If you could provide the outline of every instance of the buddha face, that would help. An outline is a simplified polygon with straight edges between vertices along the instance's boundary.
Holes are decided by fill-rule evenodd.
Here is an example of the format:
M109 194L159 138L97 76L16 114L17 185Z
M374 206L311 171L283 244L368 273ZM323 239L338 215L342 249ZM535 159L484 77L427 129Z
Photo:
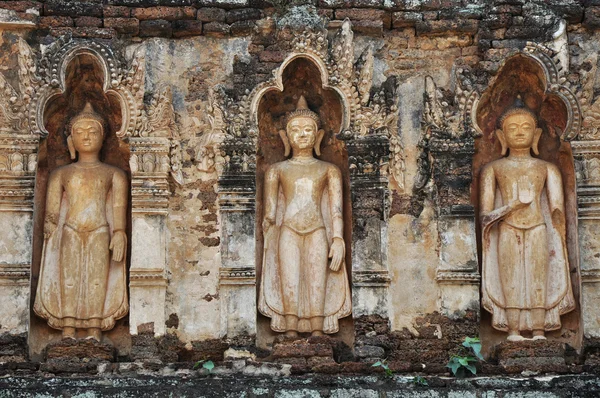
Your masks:
M99 122L93 119L80 119L72 127L71 135L74 147L76 151L86 153L92 153L99 152L102 146L103 140L103 127Z
M518 113L508 116L504 121L502 127L507 146L510 148L519 149L524 149L531 148L534 142L536 130L536 124L532 116L524 112L522 113Z
M303 116L298 116L289 121L287 125L287 134L291 147L297 150L302 149L313 148L317 139L318 128L316 123L312 118Z

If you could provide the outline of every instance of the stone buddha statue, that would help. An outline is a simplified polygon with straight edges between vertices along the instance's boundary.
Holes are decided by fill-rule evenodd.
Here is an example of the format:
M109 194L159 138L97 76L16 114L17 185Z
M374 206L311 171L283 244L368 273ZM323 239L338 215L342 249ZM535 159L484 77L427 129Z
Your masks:
M128 179L121 169L100 162L99 157L104 137L104 121L88 103L82 112L70 121L67 141L71 158L78 161L54 170L50 175L47 189L43 252L34 308L35 313L48 321L50 327L62 330L63 338L75 337L76 329L86 329L88 337L101 341L101 332L112 329L116 320L126 315L128 311L128 303L126 285L126 263L127 241L126 228L128 196Z
M538 156L538 143L543 130L537 127L537 116L518 99L501 117L496 134L502 146L502 158L486 165L481 173L480 184L480 215L482 227L482 302L485 309L493 314L492 324L495 329L508 332L508 341L523 341L522 331L530 331L534 340L545 339L545 332L561 328L560 316L576 308L570 278L566 241L566 227L563 185L560 171L555 165L532 156L531 152Z
M264 235L264 248L262 274L258 306L261 313L271 318L271 330L294 337L299 333L310 333L315 336L339 331L338 319L351 314L351 296L345 265L346 250L343 234L343 186L341 172L335 165L314 158L313 151L320 156L320 145L325 131L319 129L319 116L308 109L305 97L300 97L296 110L286 116L286 130L279 132L285 147L285 157L292 153L291 159L271 165L265 174L264 193L264 220L262 224Z

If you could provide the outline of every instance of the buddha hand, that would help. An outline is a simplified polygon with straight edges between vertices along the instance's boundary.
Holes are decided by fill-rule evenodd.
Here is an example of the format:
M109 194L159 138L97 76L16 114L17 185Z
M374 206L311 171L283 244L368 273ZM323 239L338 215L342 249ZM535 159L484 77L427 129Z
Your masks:
M113 253L112 260L116 262L119 262L123 260L126 249L127 241L127 237L124 231L120 230L115 232L111 240L109 248Z
M343 261L345 254L345 244L342 238L334 238L333 242L330 249L329 256L331 260L330 269L335 272L339 271L341 265Z

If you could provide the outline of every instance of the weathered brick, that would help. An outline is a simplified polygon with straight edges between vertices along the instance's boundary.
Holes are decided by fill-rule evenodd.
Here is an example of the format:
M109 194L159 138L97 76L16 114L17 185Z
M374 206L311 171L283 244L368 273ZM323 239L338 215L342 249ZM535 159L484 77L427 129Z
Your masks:
M179 37L197 36L202 35L202 22L198 20L179 20L172 23L173 31L173 37L181 38Z
M323 16L329 19L333 19L334 17L334 10L332 9L317 9L318 15Z
M536 38L545 37L549 33L542 27L529 24L524 25L514 25L508 28L505 34L505 39L532 39Z
M413 12L394 12L392 15L392 26L395 28L401 28L414 26L417 21L422 21L423 17L421 13Z
M172 27L170 22L165 20L157 19L159 20L150 20L140 21L139 28L139 37L172 37Z
M158 6L160 7L136 8L132 9L131 16L140 20L140 21L149 20L164 20L171 21L185 19L195 19L196 8L192 7L170 7Z
M43 4L39 2L33 1L0 1L0 9L12 10L18 12L26 12L32 10L39 13L43 8Z
M389 29L391 26L391 13L383 10L371 9L364 9L353 8L349 9L339 9L335 11L335 15L336 19L343 20L347 18L354 21L382 21L384 28Z
M366 35L378 37L383 36L384 22L380 20L370 21L372 20L361 20L357 21L354 21L352 27L354 32L361 33Z
M424 21L425 20L438 20L439 18L439 12L437 11L426 11L422 13Z
M80 27L102 27L102 20L101 18L86 16L81 16L83 17L79 17L75 18L74 23L75 21L75 26Z
M588 7L585 11L585 16L583 22L583 26L589 29L596 29L600 28L600 7Z
M503 4L501 5L497 5L491 8L489 11L490 14L501 14L520 15L522 12L522 6L520 5Z
M243 8L241 9L236 9L228 11L226 15L226 22L229 24L239 21L250 20L257 20L263 18L264 14L262 10L251 8Z
M312 357L332 357L333 353L332 347L327 344L311 344L301 341L290 343L285 343L275 344L272 355L273 358L289 358Z
M201 8L197 10L197 19L203 22L225 22L226 18L226 11L223 9L210 7L208 8Z
M113 28L117 32L121 34L138 35L140 22L134 18L122 18L119 17L115 18L104 18L104 27L109 28Z
M208 36L219 37L223 37L229 35L230 25L220 22L210 22L203 25L203 30L204 34Z
M249 7L251 2L256 3L261 2L256 0L196 0L196 6L200 8L205 7L218 7L227 9L244 8Z
M39 27L42 28L67 27L71 27L75 25L72 18L67 16L50 16L48 17L40 17L39 22Z
M239 21L232 23L230 27L230 31L232 36L248 36L252 34L256 25L255 21L249 20Z
M436 35L445 34L448 32L452 32L475 33L478 28L478 20L441 20L437 21L417 21L415 25L416 33L422 35Z
M108 6L108 5L103 7L103 15L106 19L106 17L113 18L113 17L126 18L130 17L131 13L130 9L129 7L121 6Z
M136 7L145 7L156 6L160 4L159 0L106 0L106 4L111 5L121 6Z
M110 39L114 37L116 33L114 29L110 28L100 28L80 27L76 28L68 27L60 27L56 28L50 28L50 34L57 37L65 35L70 33L73 37L82 38L93 38Z
M55 15L76 17L79 16L87 16L102 17L103 13L101 3L93 2L84 2L73 0L64 0L60 1L54 0L44 3L44 16L50 16Z
M262 62L282 62L285 58L285 53L282 51L264 51L260 53L259 54L259 60Z

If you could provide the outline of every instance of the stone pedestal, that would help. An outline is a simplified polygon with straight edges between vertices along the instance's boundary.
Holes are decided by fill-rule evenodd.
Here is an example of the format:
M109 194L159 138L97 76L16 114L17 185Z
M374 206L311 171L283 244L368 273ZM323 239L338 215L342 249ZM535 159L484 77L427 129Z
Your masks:
M502 367L507 373L519 373L524 371L543 372L558 372L562 373L568 371L565 361L565 344L557 341L547 340L529 340L518 342L504 342L496 346L492 355L498 362L498 365Z
M44 356L45 362L42 366L41 370L53 373L96 373L98 364L105 362L114 362L116 358L116 350L112 345L100 343L93 339L63 339L63 340L49 344L45 350Z

